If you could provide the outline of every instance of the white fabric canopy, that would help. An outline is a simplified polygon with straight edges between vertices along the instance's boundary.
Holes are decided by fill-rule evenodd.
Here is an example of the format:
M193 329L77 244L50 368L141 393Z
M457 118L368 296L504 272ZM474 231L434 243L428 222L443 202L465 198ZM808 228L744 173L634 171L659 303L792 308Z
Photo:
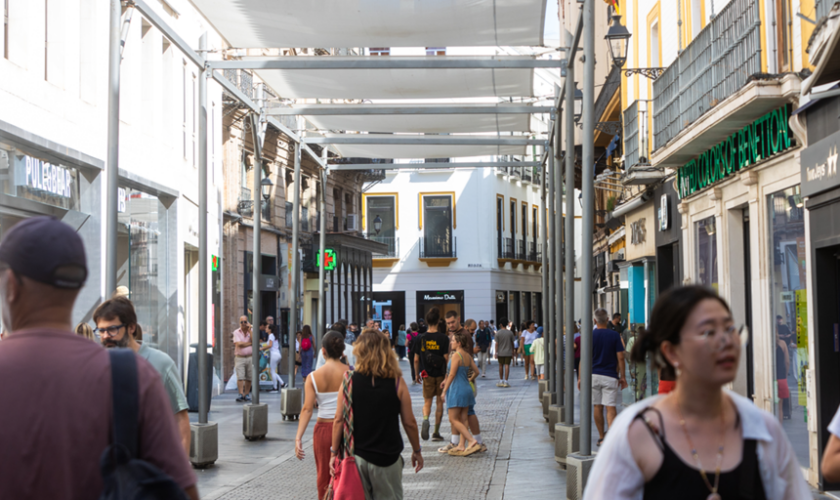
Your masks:
M240 48L323 47L445 47L468 46L521 46L542 45L545 10L545 0L191 0L232 46Z
M439 69L341 70L302 70L259 70L258 75L283 98L294 99L316 98L321 99L424 99L486 97L531 96L533 87L533 69Z
M522 114L497 115L491 114L462 114L460 115L356 115L334 116L306 116L307 120L321 130L336 130L382 132L427 133L517 132L529 132L530 115Z
M526 146L468 146L446 145L374 145L362 144L358 145L346 144L331 145L330 149L339 153L344 158L371 158L394 159L435 158L480 157L496 155L514 155L521 156L525 154Z

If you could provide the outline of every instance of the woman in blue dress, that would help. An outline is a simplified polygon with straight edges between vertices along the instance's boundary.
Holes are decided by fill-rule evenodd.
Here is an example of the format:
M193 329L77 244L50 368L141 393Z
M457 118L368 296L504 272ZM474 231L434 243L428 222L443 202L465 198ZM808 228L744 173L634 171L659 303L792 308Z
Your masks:
M468 424L468 410L470 406L475 404L475 397L471 382L468 377L468 372L471 368L474 373L479 373L472 356L468 351L469 339L464 333L457 333L451 336L448 375L444 383L442 400L447 404L449 418L453 433L458 433L460 437L459 445L447 453L454 456L468 456L480 450L481 446L470 432Z

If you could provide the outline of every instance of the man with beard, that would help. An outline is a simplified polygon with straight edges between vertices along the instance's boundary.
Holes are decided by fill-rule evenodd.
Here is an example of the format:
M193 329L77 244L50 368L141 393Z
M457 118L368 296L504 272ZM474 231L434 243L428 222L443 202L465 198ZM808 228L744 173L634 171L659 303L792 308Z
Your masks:
M190 450L191 432L188 411L189 406L185 396L178 369L171 357L163 352L153 348L146 344L138 343L137 338L142 339L135 310L130 300L123 296L115 296L101 304L94 312L93 319L96 324L102 345L107 348L130 348L141 357L145 359L153 366L160 376L169 398L171 406L185 452L189 455Z
M9 402L0 406L0 441L3 445L0 461L3 479L0 483L0 498L21 499L97 498L103 489L100 458L113 439L112 363L108 351L72 332L74 304L88 274L84 246L75 229L51 217L34 217L18 223L4 233L0 248L0 301L4 327L10 334L0 344L0 380L20 380L24 373L26 383L7 383L0 386L0 400ZM136 363L137 402L136 415L137 458L151 464L170 477L194 500L198 499L195 475L180 443L168 400L158 374L146 360L134 355ZM119 336L124 327L107 331Z

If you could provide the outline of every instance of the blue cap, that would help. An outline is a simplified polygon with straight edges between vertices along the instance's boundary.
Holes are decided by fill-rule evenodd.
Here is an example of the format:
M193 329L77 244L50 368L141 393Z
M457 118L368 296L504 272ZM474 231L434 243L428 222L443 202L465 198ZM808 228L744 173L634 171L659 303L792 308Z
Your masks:
M39 282L66 289L79 289L84 285L88 273L84 245L80 237L72 227L52 217L46 216L39 216L24 220L13 226L5 235L0 243L0 261L12 269L15 273Z
M536 330L537 333L542 334L543 332L543 327L541 326L539 326Z

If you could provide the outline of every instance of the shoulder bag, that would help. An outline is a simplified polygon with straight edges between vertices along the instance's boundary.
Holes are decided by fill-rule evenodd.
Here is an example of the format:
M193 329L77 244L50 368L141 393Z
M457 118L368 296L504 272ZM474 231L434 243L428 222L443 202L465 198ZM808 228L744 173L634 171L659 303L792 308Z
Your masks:
M352 379L353 371L347 371L344 378L343 389L344 406L343 413L343 441L340 446L339 453L335 460L335 471L324 500L365 500L364 490L356 464L354 453L352 396Z

